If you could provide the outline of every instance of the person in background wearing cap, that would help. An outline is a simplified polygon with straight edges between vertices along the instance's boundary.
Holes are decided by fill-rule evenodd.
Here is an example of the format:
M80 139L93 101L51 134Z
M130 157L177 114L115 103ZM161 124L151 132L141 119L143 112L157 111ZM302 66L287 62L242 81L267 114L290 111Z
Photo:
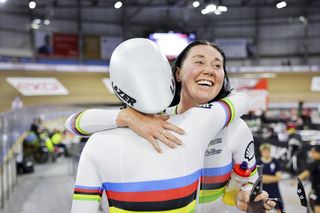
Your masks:
M274 198L278 198L282 200L278 184L281 178L280 166L279 165L278 161L271 156L271 145L269 144L262 144L259 148L259 150L261 154L261 158L262 159L258 160L257 164L263 166L263 176L262 180L263 184L263 189L268 192L269 196L270 197ZM276 207L278 213L280 213L280 207L278 203Z
M177 149L171 149L164 147L165 151L162 155L156 155L151 147L147 143L143 143L143 139L128 128L117 128L94 134L90 137L82 152L78 168L71 213L93 213L97 212L101 195L105 190L108 200L109 212L162 212L181 213L198 212L197 199L198 187L204 155L208 141L234 118L238 118L248 110L248 96L244 94L236 94L222 100L208 104L195 107L180 115L172 116L169 121L180 126L188 132L181 137L185 144ZM175 84L169 63L156 44L146 39L130 39L120 44L112 54L110 62L110 76L114 90L119 98L128 106L145 113L151 114L163 111L173 100ZM151 78L156 78L159 84L155 85ZM147 57L149 62L141 63ZM145 82L141 86L140 81Z
M310 158L314 161L310 163L309 163L306 169L301 173L297 176L302 180L306 180L304 179L310 178L311 180L312 186L312 191L309 197L311 203L313 204L315 213L320 213L320 145L313 145L309 153Z
M243 120L239 119L235 119L228 127L223 129L216 137L210 139L205 153L204 168L202 172L200 197L199 200L205 213L214 211L227 212L227 208L225 204L224 193L232 173L232 169L239 165L244 161L248 163L248 166L251 171L251 177L240 177L248 182L242 184L246 190L241 190L236 196L229 200L228 204L235 205L242 211L247 211L249 204L249 196L252 183L257 179L256 166L254 151L253 138L250 130ZM191 43L181 52L177 58L173 68L175 76L174 80L178 83L174 101L170 104L174 107L166 109L166 114L172 115L181 114L198 105L218 100L229 95L231 91L227 74L225 69L226 59L224 53L218 46L206 41L196 41ZM102 131L111 128L127 126L139 135L149 141L158 152L162 152L157 141L158 139L170 147L174 147L182 143L170 130L182 133L182 129L154 116L146 115L129 108L119 111L90 109L71 116L67 119L66 128L78 134L89 135L94 132ZM258 196L256 201L261 200L267 201L268 193L264 192ZM270 200L266 205L273 205ZM200 117L197 119L204 119Z

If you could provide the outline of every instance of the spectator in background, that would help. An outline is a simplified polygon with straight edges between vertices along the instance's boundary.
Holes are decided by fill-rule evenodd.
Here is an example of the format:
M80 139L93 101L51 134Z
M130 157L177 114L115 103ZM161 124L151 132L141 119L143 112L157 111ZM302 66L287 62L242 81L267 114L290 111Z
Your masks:
M40 131L40 127L42 123L42 122L41 118L34 118L32 122L30 127L30 131L33 131L37 136L39 138Z
M263 176L262 180L263 184L263 190L264 190L269 193L269 197L282 199L281 196L278 183L280 181L281 177L280 167L278 161L271 156L271 145L269 144L262 144L259 149L261 154L261 158L260 161L259 159L257 164L263 166ZM280 213L280 207L278 202L275 208Z
M314 145L309 153L310 158L314 161L308 165L306 169L301 173L297 176L302 180L306 179L310 177L311 179L312 186L312 190L309 197L310 198L310 202L314 208L314 212L316 213L320 213L320 145Z
M14 112L14 110L18 110L22 108L23 107L23 103L20 97L18 96L16 96L12 102L11 104L11 108Z
M52 53L52 49L50 35L48 35L48 34L44 36L44 44L38 48L38 53L42 55L51 55Z

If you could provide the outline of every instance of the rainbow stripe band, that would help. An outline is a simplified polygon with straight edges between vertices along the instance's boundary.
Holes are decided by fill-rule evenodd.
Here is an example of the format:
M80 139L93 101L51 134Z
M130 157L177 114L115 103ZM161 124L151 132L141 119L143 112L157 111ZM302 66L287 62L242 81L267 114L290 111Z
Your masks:
M191 174L177 178L168 179L162 180L151 181L135 182L113 183L115 182L105 182L104 181L103 186L106 191L127 192L135 192L152 191L165 190L179 188L184 187L193 183L198 180L201 174L201 170L199 170Z
M196 201L194 200L186 206L181 208L169 210L161 211L143 211L143 213L194 213L195 211ZM109 210L110 213L132 213L141 212L139 211L134 211L119 209L114 207L110 207Z
M81 129L79 125L81 116L82 116L84 112L85 111L81 112L77 114L76 114L71 118L70 127L73 132L78 135L85 136L91 135L90 134L85 132L85 131Z
M201 169L191 174L181 177L169 179L152 181L132 182L119 183L111 182L106 182L102 184L106 192L110 208L110 212L187 212L194 212L194 202L196 199L197 191Z
M162 201L156 202L155 201L151 202L130 202L126 201L124 202L116 200L108 199L110 207L114 207L120 209L132 211L144 211L142 212L148 211L155 212L160 211L164 211L183 208L187 206L191 203L196 200L197 190L197 188L195 188L193 193L182 198L171 200ZM177 193L184 193L183 191L179 190L178 189Z
M106 192L108 196L109 199L117 200L129 202L154 202L170 200L182 198L186 195L188 195L194 193L195 189L197 189L198 181L196 181L190 185L183 187L175 189L162 190L156 191L134 192L125 192L127 193L120 192L108 191Z
M226 120L224 124L224 126L227 126L230 120L231 120L230 109L226 103L220 100L216 102L219 103L223 108L225 112L226 116Z
M213 202L220 198L224 194L225 186L223 187L218 189L210 190L201 190L200 192L199 203L201 204Z
M235 109L233 104L229 99L225 98L223 99L222 99L216 102L219 103L220 103L224 109L226 114L226 121L224 125L227 126L234 120L235 114Z
M100 202L103 191L104 190L100 187L94 187L82 186L76 185L74 190L73 199L76 200L94 201Z
M83 130L80 126L80 120L83 115L85 111L80 112L76 117L75 120L75 129L79 132L84 135L90 135L90 134Z
M220 101L223 101L227 103L227 104L230 108L231 114L231 118L229 122L229 123L233 121L235 116L236 110L235 112L235 108L232 102L233 101L230 101L227 97L225 98L224 98Z
M206 203L213 202L222 196L224 192L224 189L228 182L230 178L232 169L232 163L229 163L228 165L221 167L210 168L206 168L202 169L201 185L200 189L200 193L199 202L202 203Z
M256 164L250 169L251 171L250 177L254 176L257 172L257 169Z

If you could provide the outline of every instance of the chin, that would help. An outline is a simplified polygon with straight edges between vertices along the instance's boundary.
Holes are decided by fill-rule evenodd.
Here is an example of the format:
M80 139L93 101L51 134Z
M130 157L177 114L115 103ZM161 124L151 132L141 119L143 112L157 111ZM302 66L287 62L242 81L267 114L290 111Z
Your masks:
M199 98L197 102L197 103L201 104L205 104L212 100L214 98L205 97L201 97L203 98Z

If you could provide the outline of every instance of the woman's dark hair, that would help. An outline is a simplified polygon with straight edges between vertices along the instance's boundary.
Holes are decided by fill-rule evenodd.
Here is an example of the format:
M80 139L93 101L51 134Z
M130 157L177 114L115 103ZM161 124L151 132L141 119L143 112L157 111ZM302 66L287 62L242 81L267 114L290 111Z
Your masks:
M172 71L173 71L176 84L176 90L174 98L170 106L174 106L178 104L180 102L181 82L178 82L176 78L176 74L177 68L181 68L181 66L188 54L191 48L198 45L205 45L210 46L216 49L221 54L223 58L223 62L224 78L223 85L220 91L217 96L213 99L208 102L212 102L223 98L230 94L231 91L229 79L226 70L226 58L224 53L222 49L221 49L215 44L205 40L198 40L190 43L185 48L177 57L172 67Z

